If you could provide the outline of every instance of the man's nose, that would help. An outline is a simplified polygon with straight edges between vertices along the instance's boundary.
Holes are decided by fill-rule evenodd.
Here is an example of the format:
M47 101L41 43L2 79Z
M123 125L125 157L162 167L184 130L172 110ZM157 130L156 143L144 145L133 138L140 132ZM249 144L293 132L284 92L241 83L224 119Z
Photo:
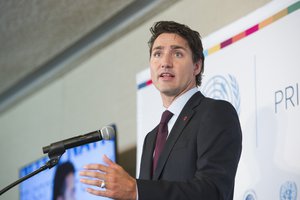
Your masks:
M168 68L172 67L173 63L172 56L168 53L164 55L162 59L161 67L164 68Z

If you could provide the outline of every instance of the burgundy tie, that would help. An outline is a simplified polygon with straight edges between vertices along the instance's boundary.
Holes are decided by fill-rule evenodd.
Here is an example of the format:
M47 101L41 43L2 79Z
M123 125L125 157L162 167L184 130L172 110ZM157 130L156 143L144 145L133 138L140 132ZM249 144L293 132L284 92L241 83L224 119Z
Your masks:
M156 139L156 144L154 153L153 164L153 172L155 171L159 157L162 151L166 141L168 134L168 125L167 127L168 122L174 114L167 110L163 112L160 123L159 124L158 131Z

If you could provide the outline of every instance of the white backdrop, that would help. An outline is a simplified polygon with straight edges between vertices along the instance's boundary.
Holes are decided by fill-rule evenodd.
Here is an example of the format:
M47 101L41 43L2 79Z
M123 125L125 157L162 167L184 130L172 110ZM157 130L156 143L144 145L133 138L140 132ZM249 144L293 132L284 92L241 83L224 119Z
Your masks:
M203 84L200 90L208 96L227 100L233 104L239 114L243 133L243 151L236 178L235 199L267 199L295 200L299 199L300 175L300 132L299 128L300 110L299 100L300 68L299 56L300 48L300 1L274 1L232 24L203 39L206 57ZM138 133L137 156L137 170L139 171L140 158L145 135L158 123L162 110L161 100L159 94L151 83L149 69L145 69L137 75L137 127Z

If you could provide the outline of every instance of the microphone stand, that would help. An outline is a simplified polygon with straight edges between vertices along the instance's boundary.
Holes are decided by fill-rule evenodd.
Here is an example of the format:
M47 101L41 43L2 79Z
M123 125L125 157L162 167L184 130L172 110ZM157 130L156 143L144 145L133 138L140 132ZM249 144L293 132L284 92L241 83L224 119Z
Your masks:
M41 172L47 169L51 169L53 167L58 164L60 157L66 152L63 142L58 142L56 143L51 144L49 152L48 151L48 156L50 159L46 164L38 169L27 175L21 178L4 188L0 191L0 196L7 191L18 184Z

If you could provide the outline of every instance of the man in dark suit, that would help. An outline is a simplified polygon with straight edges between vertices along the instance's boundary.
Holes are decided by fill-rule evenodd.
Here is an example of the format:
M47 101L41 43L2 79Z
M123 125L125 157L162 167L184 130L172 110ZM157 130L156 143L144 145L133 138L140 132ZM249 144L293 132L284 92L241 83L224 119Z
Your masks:
M129 176L122 168L105 157L104 160L108 166L100 165L87 165L86 170L98 170L102 172L85 171L80 174L97 180L81 179L83 183L105 187L105 190L88 189L88 192L96 195L105 196L117 199L162 200L170 199L171 200L178 199L229 200L233 199L234 183L235 175L241 152L241 129L236 111L228 102L206 98L196 89L201 83L201 78L204 67L204 57L202 44L199 33L184 25L174 22L164 21L156 23L151 29L152 36L149 42L150 50L150 67L152 82L161 94L163 105L169 114L169 118L163 121L146 136L143 148L139 180Z

